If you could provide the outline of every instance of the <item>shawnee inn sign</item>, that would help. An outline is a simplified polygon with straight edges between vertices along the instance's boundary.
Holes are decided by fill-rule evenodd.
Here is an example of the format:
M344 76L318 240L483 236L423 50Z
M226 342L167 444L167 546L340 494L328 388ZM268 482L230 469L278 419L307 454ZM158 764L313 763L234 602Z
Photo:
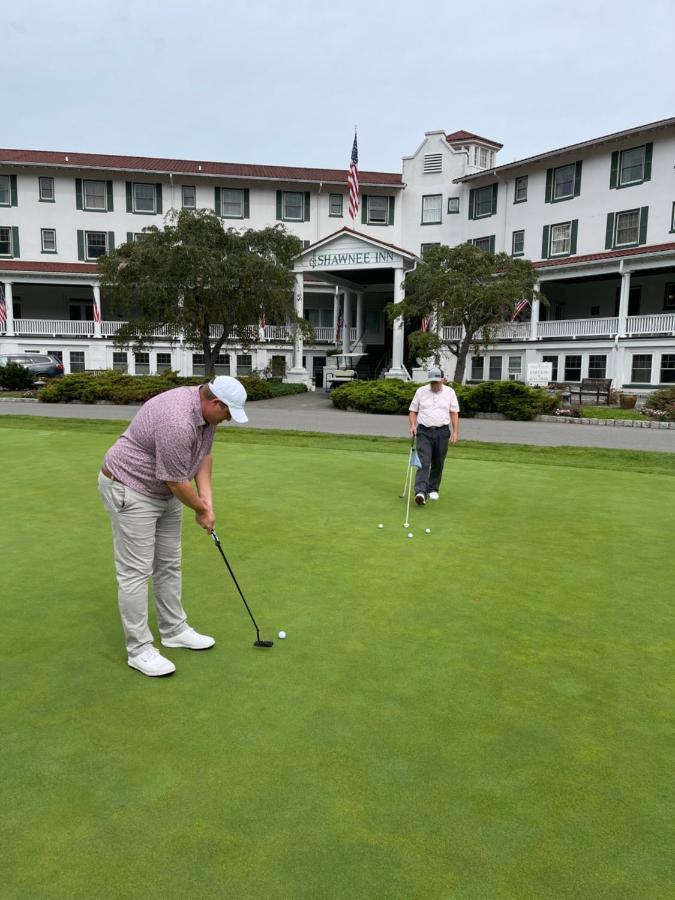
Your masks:
M368 251L362 251L342 252L313 253L307 261L311 268L332 268L344 266L354 267L373 264L393 266L395 261L395 255L393 251L376 250Z
M399 248L384 244L370 237L349 229L344 229L335 235L308 247L296 258L294 268L295 272L307 272L387 268L386 269L411 268L416 258L414 254Z

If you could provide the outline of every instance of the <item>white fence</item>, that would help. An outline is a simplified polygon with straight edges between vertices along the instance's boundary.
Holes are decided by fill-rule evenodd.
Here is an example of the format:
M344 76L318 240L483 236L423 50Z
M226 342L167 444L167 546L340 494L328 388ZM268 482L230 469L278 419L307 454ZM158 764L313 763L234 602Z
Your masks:
M656 334L675 334L675 314L661 314L657 315L631 316L627 318L626 332L631 335Z
M601 336L615 336L618 332L619 321L618 317L604 318L572 319L542 322L538 323L536 335L540 338L567 338Z
M63 336L80 336L91 337L94 333L94 321L49 320L45 319L14 319L14 330L16 335L40 335Z

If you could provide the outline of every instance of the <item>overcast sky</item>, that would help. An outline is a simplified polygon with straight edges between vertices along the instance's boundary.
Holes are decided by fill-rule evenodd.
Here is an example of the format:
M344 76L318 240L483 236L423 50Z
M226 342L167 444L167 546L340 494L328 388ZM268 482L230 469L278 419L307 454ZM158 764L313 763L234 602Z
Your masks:
M500 163L675 115L675 0L612 0L512 0L383 2L379 0L347 0L323 5L316 0L132 0L117 0L99 5L79 0L24 0L1 4L0 25L4 90L0 116L0 145L9 148L49 149L285 165L347 168L354 128L358 124L361 170L400 171L401 156L413 153L427 131L465 129L505 144L497 159Z

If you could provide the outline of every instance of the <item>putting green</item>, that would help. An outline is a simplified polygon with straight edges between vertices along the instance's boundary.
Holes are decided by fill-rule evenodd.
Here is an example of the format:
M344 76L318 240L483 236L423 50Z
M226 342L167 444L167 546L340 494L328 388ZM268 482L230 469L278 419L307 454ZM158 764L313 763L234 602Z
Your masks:
M0 421L4 512L0 525L3 620L2 687L2 898L374 898L491 898L662 898L672 895L673 640L675 485L671 458L666 455L520 450L463 444L448 461L441 501L411 512L411 529L402 528L406 442L258 434L227 429L213 448L219 537L265 637L289 634L270 650L253 650L253 629L215 546L187 514L184 529L184 594L191 625L218 638L212 652L164 651L178 666L175 677L148 679L127 668L116 604L109 524L96 490L96 470L120 425Z

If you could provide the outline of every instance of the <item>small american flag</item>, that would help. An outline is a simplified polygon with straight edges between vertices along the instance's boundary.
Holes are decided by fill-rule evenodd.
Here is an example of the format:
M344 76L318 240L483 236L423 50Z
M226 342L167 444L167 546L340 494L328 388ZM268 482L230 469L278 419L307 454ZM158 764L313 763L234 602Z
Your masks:
M420 329L423 332L428 332L430 325L431 319L430 315L422 317Z
M5 327L7 320L7 308L5 298L5 291L4 284L0 284L0 327Z
M101 322L100 308L95 298L93 304L93 314L94 322L99 323Z
M528 299L522 299L516 304L513 315L512 320L513 322L519 315L522 312L530 305Z
M349 214L352 220L355 220L359 210L360 201L359 194L358 163L358 157L357 134L355 129L355 133L348 176L349 196Z
M335 342L338 343L341 339L342 335L342 331L344 323L342 303L340 303L338 310L337 324Z

